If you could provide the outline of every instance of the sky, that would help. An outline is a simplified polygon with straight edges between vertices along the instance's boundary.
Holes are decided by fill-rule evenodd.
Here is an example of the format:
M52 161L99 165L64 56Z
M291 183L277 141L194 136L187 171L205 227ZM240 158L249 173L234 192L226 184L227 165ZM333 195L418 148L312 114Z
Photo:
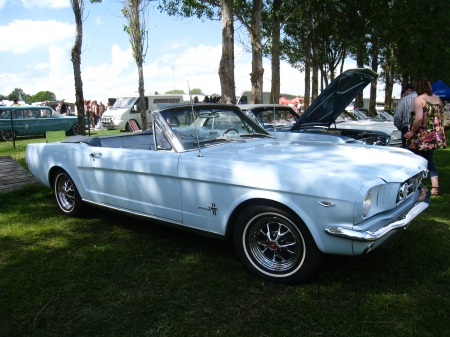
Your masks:
M57 99L64 99L69 102L75 102L73 71L70 53L75 41L75 22L70 0L0 0L0 94L8 95L16 88L21 88L26 94L33 95L40 91L50 91L55 93ZM218 71L221 54L221 21L202 21L196 18L182 19L162 13L155 7L151 7L148 20L149 32L148 48L144 65L144 77L146 93L155 92L162 93L175 89L180 89L188 93L189 88L200 88L207 95L221 92ZM104 100L109 97L118 97L137 93L138 81L137 67L132 54L129 38L123 28L126 22L120 11L122 7L119 0L104 0L99 4L91 4L89 0L85 0L81 64L84 98L89 99ZM235 75L237 96L245 90L250 90L251 54L245 51L235 37ZM285 62L281 62L281 93L304 95L304 74L292 68ZM263 91L270 91L271 83L271 67L269 59L263 58L264 78ZM356 62L352 60L347 60L344 68L355 68ZM384 93L380 91L377 100L384 99ZM394 95L400 96L400 89L394 89ZM365 98L369 96L368 86L364 92Z

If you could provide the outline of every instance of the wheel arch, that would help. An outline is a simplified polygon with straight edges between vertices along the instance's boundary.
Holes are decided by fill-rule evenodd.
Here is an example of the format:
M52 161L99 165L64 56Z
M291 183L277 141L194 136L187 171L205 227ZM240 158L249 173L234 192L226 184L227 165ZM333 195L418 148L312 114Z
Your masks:
M316 239L308 226L302 218L292 209L286 205L278 201L271 200L262 198L255 198L253 199L249 199L244 201L237 206L233 211L230 216L227 224L226 233L226 237L233 237L234 229L236 225L236 222L241 212L250 207L255 206L268 206L278 208L290 213L299 221L303 222L310 233L316 242Z

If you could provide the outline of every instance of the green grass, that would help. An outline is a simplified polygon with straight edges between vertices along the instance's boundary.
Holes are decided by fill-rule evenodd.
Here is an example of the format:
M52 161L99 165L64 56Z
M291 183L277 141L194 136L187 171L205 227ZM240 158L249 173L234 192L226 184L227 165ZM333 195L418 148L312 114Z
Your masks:
M94 208L85 218L77 219L65 217L58 212L50 189L39 185L30 185L13 192L0 194L0 336L274 336L449 336L450 330L450 150L435 152L443 196L432 198L429 208L416 219L392 249L355 257L327 256L316 277L310 283L291 286L268 283L249 275L238 260L232 242L211 239Z

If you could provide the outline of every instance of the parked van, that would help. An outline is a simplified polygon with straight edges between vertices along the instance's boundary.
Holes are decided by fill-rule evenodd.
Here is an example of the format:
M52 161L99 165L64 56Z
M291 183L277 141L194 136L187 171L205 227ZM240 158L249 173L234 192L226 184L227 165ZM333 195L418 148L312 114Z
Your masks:
M139 97L137 96L118 97L112 108L104 112L100 121L103 128L110 129L118 129L128 131L132 131L129 121L134 121L140 129L142 128L141 123L141 117L139 107ZM151 129L152 120L150 114L151 111L158 109L158 104L184 103L185 101L183 95L156 95L152 94L144 97L147 116L147 127Z
M252 99L252 92L250 91L243 91L240 96L237 103L238 105L241 104L250 104ZM271 92L263 92L263 104L270 104L270 98Z

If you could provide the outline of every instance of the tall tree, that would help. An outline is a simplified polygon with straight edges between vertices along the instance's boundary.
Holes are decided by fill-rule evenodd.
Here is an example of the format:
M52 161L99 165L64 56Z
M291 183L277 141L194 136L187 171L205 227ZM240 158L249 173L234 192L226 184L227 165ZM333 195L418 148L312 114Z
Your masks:
M252 70L250 77L252 88L252 102L258 103L262 103L263 77L264 70L262 66L261 19L262 15L263 1L261 0L248 1L236 0L230 1L220 0L161 0L160 9L165 11L170 15L180 15L186 17L198 16L198 18L205 17L209 19L218 19L219 16L223 15L223 11L222 7L233 3L232 10L235 16L242 24L246 29L251 41L252 55ZM230 39L228 37L225 42L229 44ZM233 61L233 72L234 70L234 59ZM225 48L226 52L230 48Z
M252 71L250 75L250 78L252 86L252 98L251 103L258 104L263 102L263 78L264 70L262 62L262 32L261 27L262 5L262 0L253 0L252 10L251 14L251 25L246 27L249 31L251 39L252 51ZM240 20L246 24L243 18Z
M75 43L71 51L71 60L73 64L73 68L74 74L76 106L77 110L78 120L78 134L82 135L86 134L85 118L83 89L83 85L81 77L81 54L83 34L83 22L84 0L71 0L72 8L74 12L76 25L76 34ZM91 2L95 2L94 0Z
M221 0L222 39L222 53L219 68L218 70L221 87L221 98L222 102L227 103L236 104L236 98L234 64L234 21L233 0Z
M139 102L139 106L142 124L141 127L142 130L147 130L147 118L145 102L145 94L143 70L143 65L147 50L148 27L147 23L148 11L148 3L151 1L139 0L125 0L123 3L122 13L127 20L128 24L123 29L129 34L134 58L138 69L138 80Z
M221 88L221 96L222 102L236 104L234 65L234 0L161 0L158 8L162 11L166 11L169 15L185 17L196 17L203 20L217 20L220 18L222 22L222 53L218 71Z

